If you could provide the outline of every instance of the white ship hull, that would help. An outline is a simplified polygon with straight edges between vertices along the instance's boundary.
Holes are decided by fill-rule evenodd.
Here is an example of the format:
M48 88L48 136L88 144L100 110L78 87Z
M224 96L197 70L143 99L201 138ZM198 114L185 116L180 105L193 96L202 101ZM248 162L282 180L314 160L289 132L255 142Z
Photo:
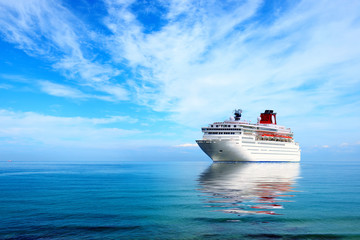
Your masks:
M270 162L296 162L300 161L300 149L298 144L294 142L287 142L265 141L259 140L253 141L249 141L245 142L240 139L205 139L203 140L198 140L196 141L202 150L215 162L228 161L251 162L269 161Z

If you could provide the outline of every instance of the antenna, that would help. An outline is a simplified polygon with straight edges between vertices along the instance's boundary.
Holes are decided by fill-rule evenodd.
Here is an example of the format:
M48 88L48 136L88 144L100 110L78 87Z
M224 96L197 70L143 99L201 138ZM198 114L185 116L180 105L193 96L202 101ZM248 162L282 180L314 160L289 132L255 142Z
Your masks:
M235 121L239 121L241 117L242 111L242 109L235 109L234 112Z

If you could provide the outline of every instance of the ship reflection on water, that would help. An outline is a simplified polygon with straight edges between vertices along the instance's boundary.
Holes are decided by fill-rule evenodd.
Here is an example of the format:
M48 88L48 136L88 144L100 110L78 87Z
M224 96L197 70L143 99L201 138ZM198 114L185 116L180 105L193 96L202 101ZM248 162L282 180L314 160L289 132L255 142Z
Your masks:
M205 206L213 208L213 210L227 213L231 213L239 215L250 215L258 214L279 215L279 209L283 209L283 202L291 202L296 192L294 186L299 177L300 169L299 163L214 163L201 174L198 180L200 186L199 190L204 198Z

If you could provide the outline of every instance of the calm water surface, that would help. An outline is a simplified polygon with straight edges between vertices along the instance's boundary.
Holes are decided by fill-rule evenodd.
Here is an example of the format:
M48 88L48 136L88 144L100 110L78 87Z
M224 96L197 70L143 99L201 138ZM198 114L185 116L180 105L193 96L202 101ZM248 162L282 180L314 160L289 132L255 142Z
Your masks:
M322 161L295 163L220 163L183 161L185 162L124 162L113 164L73 164L0 162L0 239L360 239L360 164L354 161L350 162L341 161L326 163Z

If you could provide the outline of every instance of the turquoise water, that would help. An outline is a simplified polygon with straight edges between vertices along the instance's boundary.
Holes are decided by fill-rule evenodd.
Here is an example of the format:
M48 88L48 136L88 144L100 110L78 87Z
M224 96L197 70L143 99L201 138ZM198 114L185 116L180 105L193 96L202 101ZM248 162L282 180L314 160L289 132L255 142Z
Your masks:
M300 164L292 163L260 163L230 164L223 163L213 164L209 161L185 162L125 162L110 164L73 164L2 162L0 170L0 238L5 239L360 239L360 164L356 162L346 162L304 161Z

